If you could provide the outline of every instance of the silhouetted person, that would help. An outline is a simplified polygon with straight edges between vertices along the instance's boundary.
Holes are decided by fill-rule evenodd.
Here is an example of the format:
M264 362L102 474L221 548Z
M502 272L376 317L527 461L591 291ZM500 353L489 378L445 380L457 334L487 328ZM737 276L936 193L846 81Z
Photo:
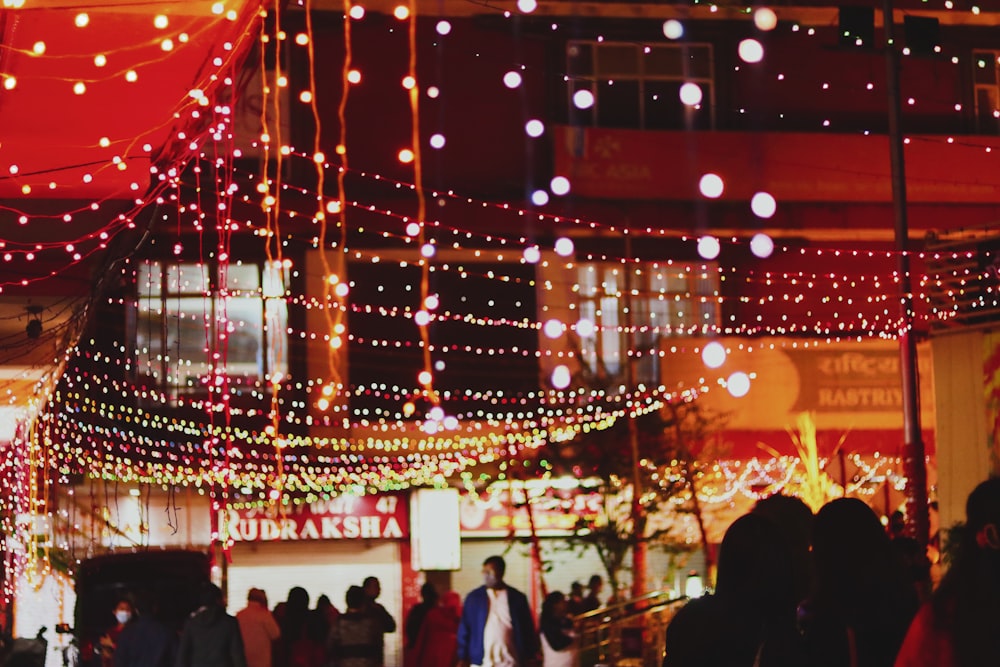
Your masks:
M205 583L199 594L200 606L184 625L177 654L176 667L247 667L242 639L237 619L225 612L222 592L216 585Z
M275 610L275 616L280 629L280 639L275 645L274 663L276 667L311 667L322 660L325 634L317 615L311 613L309 606L309 594L304 588L297 586L290 589L286 601Z
M348 588L345 598L347 608L345 613L341 614L331 628L327 641L326 650L330 667L381 667L383 662L382 649L383 626L376 617L365 611L367 599L364 589L355 585Z
M118 637L113 659L114 667L169 667L174 663L175 647L175 635L158 617L159 606L150 594L139 594L136 600L136 616L125 625Z
M340 614L340 612L327 595L323 593L317 600L315 611L322 619L325 629L328 630L336 619ZM324 631L324 637L326 636Z
M925 601L929 598L932 586L930 571L931 563L926 550L917 540L907 534L906 527L905 515L902 511L896 510L890 515L887 530L894 555L906 578L914 588L921 602Z
M601 576L595 574L590 577L588 584L588 594L583 600L581 608L583 613L595 610L602 606L601 595L603 587L603 580Z
M994 478L977 485L966 501L966 523L957 528L957 540L953 547L950 566L928 604L923 605L910 627L895 663L896 667L965 667L1000 664L1000 539L1000 479Z
M794 586L794 595L798 603L804 600L813 588L813 577L811 557L810 553L814 513L806 503L797 497L776 494L757 501L752 513L761 515L770 520L777 528L788 545Z
M666 630L664 667L720 666L735 667L801 665L801 647L795 624L796 601L787 543L772 522L758 514L750 513L739 518L727 530L720 546L715 594L691 600L676 613Z
M861 501L853 498L842 498L827 503L815 516L812 549L816 579L813 593L801 607L800 620L807 648L807 664L819 667L891 667L918 604L917 597L894 558L888 536L875 513Z
M421 601L412 607L406 618L405 629L404 627L406 648L413 648L416 644L419 633L427 614L438 603L438 594L433 584L429 582L425 582L421 588Z
M380 581L375 576L368 576L363 583L363 590L365 597L364 612L375 619L382 631L380 638L380 664L384 664L384 634L396 631L397 625L395 620L383 606L377 600L381 593Z
M575 616L584 613L585 609L584 604L584 586L578 581L574 581L571 585L569 594L566 600L567 613L571 616Z

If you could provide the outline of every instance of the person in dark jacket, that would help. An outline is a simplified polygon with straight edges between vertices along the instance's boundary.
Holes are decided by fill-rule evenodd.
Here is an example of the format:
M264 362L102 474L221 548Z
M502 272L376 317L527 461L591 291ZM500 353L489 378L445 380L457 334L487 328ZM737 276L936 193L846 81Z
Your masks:
M247 667L240 629L237 619L225 612L222 591L213 584L205 584L200 594L200 607L186 622L181 635L176 663L176 667Z
M485 667L521 667L535 662L539 651L538 637L526 595L503 582L506 565L501 556L491 556L484 561L483 568L484 585L471 591L466 598L458 631L457 644L458 663L463 667L470 665Z
M174 635L168 627L158 619L159 606L150 594L139 594L136 600L136 617L124 627L118 638L117 645L113 658L113 667L170 667L174 660Z

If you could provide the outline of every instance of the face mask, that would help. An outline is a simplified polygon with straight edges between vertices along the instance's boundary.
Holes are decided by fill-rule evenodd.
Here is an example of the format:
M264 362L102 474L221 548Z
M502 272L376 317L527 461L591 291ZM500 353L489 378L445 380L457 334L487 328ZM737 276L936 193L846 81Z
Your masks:
M123 610L115 611L115 617L119 624L126 624L130 620L132 615L131 612Z
M483 575L484 585L488 588L495 588L500 580L495 573L487 573Z

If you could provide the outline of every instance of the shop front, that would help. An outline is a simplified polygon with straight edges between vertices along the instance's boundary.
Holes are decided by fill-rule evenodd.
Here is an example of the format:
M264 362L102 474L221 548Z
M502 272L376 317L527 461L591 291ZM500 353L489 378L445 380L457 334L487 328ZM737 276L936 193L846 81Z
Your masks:
M412 586L403 584L416 579L409 567L409 522L407 496L398 494L363 496L342 496L287 508L271 507L228 510L227 528L233 543L229 561L224 568L229 610L232 614L243 608L250 588L259 588L267 592L270 607L285 599L290 589L299 585L309 593L311 608L322 594L328 596L334 606L343 611L346 591L350 585L361 585L366 577L373 576L379 579L382 591L379 601L396 620L399 630L385 637L386 667L402 665L402 638L403 612L416 601L411 599Z

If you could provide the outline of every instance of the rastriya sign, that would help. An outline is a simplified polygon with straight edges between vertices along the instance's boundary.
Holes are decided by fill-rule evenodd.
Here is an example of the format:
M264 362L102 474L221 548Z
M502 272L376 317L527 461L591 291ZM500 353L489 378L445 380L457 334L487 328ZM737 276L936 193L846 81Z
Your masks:
M256 508L228 510L226 523L229 537L236 542L268 541L381 539L403 539L410 535L406 500L394 493L374 496L340 496L303 505L284 507L273 506Z

